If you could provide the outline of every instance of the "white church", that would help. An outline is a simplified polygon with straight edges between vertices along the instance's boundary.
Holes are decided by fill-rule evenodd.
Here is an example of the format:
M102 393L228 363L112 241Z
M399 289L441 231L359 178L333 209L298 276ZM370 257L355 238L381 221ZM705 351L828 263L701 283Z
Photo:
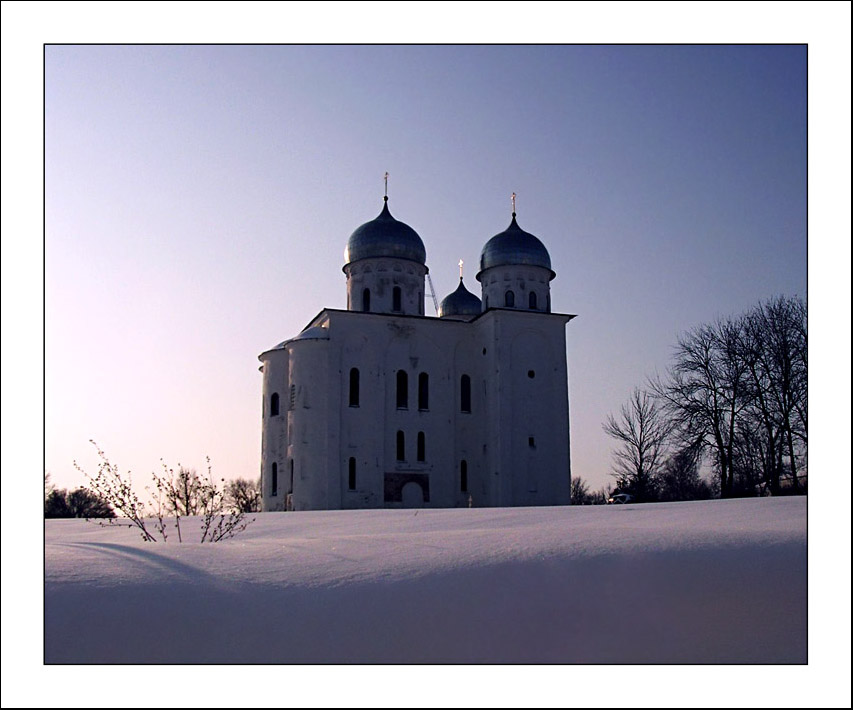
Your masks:
M298 335L259 355L263 375L262 486L264 511L373 508L565 505L570 501L570 449L566 325L574 316L551 311L550 282L555 276L547 249L538 238L518 227L514 205L510 226L483 246L479 265L480 299L462 284L440 302L437 317L425 315L426 249L417 231L390 215L387 194L381 214L352 232L344 254L348 309L323 309Z

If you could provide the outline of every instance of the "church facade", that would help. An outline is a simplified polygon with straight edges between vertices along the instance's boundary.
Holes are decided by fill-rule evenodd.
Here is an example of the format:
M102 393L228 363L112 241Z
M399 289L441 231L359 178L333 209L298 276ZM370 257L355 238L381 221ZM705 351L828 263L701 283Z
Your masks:
M551 312L550 281L556 276L542 241L518 227L514 211L509 228L486 242L480 257L481 298L469 292L463 283L440 303L437 317L425 316L426 250L415 230L391 216L386 197L380 216L354 230L344 251L348 309L323 309L298 335L259 355L263 375L262 498L265 511L414 507L523 506L568 504L570 499L570 455L566 325L575 316Z

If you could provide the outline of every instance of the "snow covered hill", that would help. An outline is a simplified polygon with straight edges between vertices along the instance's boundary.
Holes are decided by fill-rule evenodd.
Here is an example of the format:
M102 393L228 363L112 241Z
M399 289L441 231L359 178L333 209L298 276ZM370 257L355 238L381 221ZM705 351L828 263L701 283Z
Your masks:
M289 663L803 663L807 662L806 497L613 506L497 509L339 511L258 514L247 530L231 540L214 544L144 543L134 530L102 528L82 520L46 520L45 655L46 663Z

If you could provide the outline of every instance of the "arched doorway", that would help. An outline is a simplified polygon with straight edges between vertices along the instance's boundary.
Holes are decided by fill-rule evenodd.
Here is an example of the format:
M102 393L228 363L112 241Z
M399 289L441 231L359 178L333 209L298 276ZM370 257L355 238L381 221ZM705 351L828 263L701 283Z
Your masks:
M418 482L412 481L408 481L403 487L401 492L402 496L402 503L404 508L419 508L424 506L424 496L422 487Z

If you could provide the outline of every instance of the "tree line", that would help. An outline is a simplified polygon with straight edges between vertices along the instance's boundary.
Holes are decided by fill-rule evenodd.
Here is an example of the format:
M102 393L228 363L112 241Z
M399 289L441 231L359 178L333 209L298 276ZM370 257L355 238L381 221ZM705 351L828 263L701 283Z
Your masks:
M717 496L722 498L807 492L807 306L800 297L777 297L761 303L739 316L723 318L683 333L677 340L674 356L664 376L651 377L645 388L636 388L617 415L609 415L602 428L616 442L612 474L618 491L630 494L636 501L687 500ZM705 463L713 474L710 482L700 476L700 467Z
M179 466L177 472L168 471L168 476L155 477L156 505L149 506L148 513L155 516L159 513L165 516L188 516L203 515L207 509L216 508L216 512L225 511L243 513L259 512L261 505L260 481L241 478L225 481L220 492L197 474L196 470ZM132 492L129 486L123 491L119 482L108 488L95 482L97 478L91 479L89 487L82 486L72 490L58 489L51 483L50 474L45 473L44 518L78 518L111 519L116 517L116 503L128 497Z

